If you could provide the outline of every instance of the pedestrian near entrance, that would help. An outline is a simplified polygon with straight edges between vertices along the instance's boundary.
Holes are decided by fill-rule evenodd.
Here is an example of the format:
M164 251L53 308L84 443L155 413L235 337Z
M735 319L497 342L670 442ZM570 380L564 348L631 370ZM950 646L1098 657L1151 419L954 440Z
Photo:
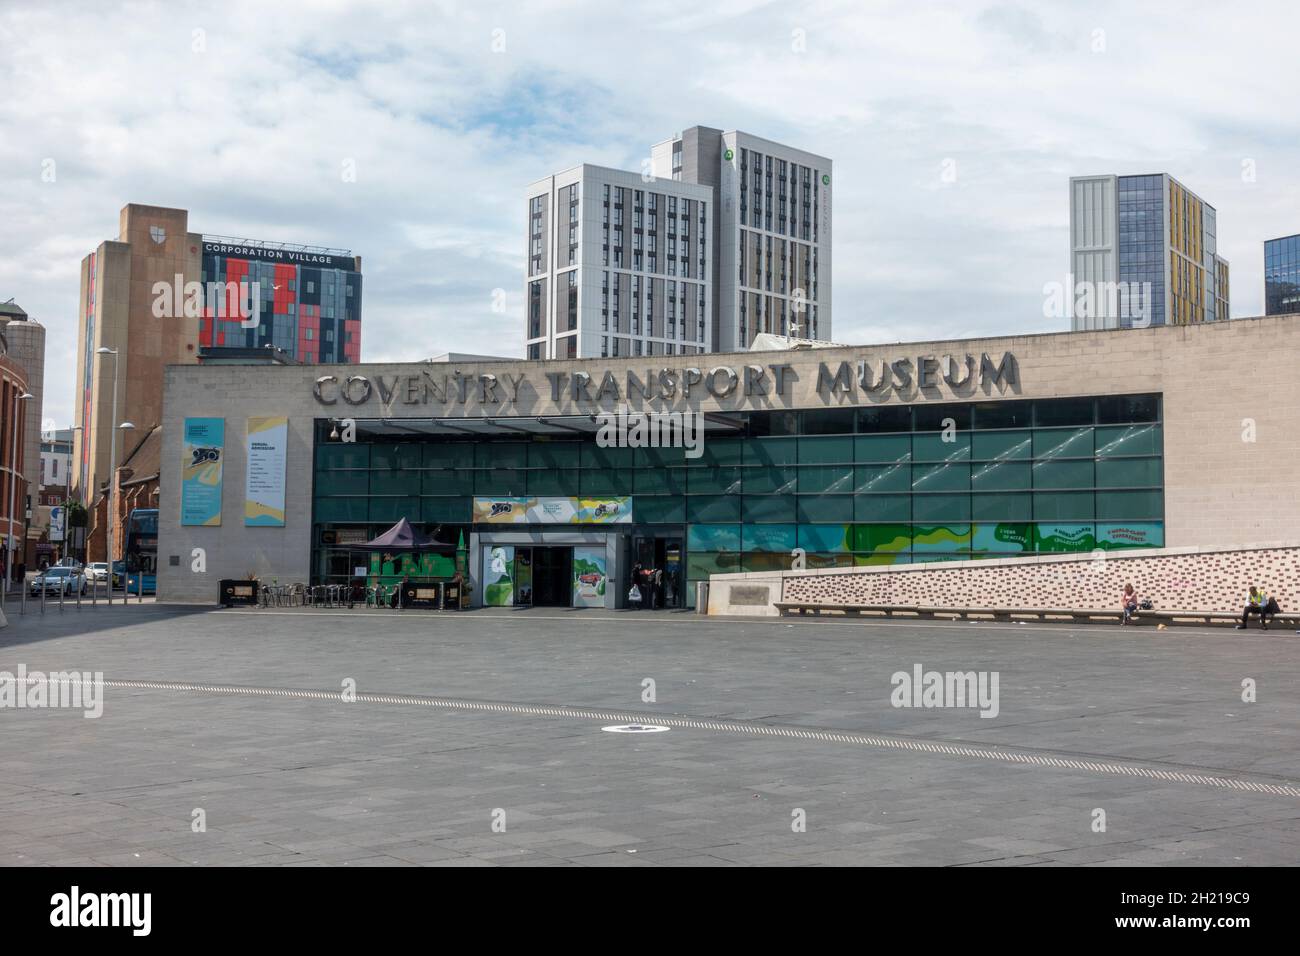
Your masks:
M642 608L642 594L643 568L640 563L635 563L632 569L631 576L631 583L628 594L628 601L630 607L638 609Z
M1124 587L1121 597L1121 603L1122 613L1121 626L1129 624L1135 616L1138 609L1138 601L1134 587L1131 583L1127 583Z
M1256 614L1260 617L1261 629L1268 630L1267 620L1269 600L1262 591L1253 585L1249 587L1248 601L1242 613L1241 621L1235 629L1246 629L1251 614Z

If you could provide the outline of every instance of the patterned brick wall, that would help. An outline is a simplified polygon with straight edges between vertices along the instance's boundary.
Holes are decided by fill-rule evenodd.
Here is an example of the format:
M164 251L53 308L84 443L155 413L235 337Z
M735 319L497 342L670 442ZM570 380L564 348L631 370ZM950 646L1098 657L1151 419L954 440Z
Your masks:
M1283 611L1300 611L1300 547L1171 554L1109 556L1047 563L999 561L995 563L974 561L910 569L896 568L866 569L834 573L789 573L783 578L782 600L837 604L1010 608L1021 607L1112 610L1118 608L1123 585L1131 582L1140 596L1151 598L1158 610L1241 611L1251 584L1264 588L1276 598Z

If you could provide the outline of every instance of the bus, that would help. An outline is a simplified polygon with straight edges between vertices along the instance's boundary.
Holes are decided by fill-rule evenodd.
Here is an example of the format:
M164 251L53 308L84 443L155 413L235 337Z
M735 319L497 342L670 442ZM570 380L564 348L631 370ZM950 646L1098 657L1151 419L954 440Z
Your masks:
M128 593L133 594L139 593L142 585L143 594L156 594L157 547L158 543L158 509L133 509L127 516L125 529L124 554Z

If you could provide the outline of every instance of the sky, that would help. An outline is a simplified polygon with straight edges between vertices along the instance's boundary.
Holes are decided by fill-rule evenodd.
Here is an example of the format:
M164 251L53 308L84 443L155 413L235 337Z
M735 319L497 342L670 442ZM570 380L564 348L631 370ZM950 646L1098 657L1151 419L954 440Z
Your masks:
M362 361L416 360L448 350L522 357L526 184L582 161L640 171L651 145L695 124L740 130L830 157L835 165L833 340L854 345L1065 329L1069 320L1044 315L1044 284L1064 281L1069 264L1068 179L1072 174L1169 172L1217 208L1219 252L1231 262L1231 314L1262 314L1264 239L1300 232L1300 8L1291 3L1103 2L713 2L343 3L133 3L0 0L0 302L12 298L48 329L44 419L62 428L72 421L80 260L117 233L119 208L130 202L189 209L191 231L350 249L363 258Z

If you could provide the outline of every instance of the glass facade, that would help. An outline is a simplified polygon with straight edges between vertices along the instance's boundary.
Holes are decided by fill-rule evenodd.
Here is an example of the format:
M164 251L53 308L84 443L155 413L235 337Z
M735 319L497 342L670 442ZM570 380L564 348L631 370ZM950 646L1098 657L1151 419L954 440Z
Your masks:
M1119 258L1117 281L1131 283L1151 283L1150 325L1166 325L1165 291L1166 248L1163 176L1159 175L1118 177ZM1133 323L1131 315L1120 315L1120 327L1131 327Z
M1265 241L1265 315L1300 313L1300 235Z
M764 412L710 413L709 420L733 426L731 433L706 435L699 459L686 458L683 448L599 448L592 435L488 436L379 435L359 421L355 443L332 441L330 421L318 421L315 447L313 565L319 581L348 572L346 555L334 569L325 542L368 539L404 516L448 543L471 531L474 496L631 496L634 524L617 529L635 535L680 536L686 541L687 581L706 579L712 573L789 569L792 549L804 548L809 568L973 559L1164 545L1163 451L1160 395L1142 395Z
M341 268L321 267L205 253L202 257L202 281L205 291L212 282L231 288L240 283L255 284L260 293L258 324L246 329L240 321L240 307L236 296L223 292L224 301L207 303L200 321L200 346L209 347L261 348L269 345L283 350L304 364L353 363L360 362L362 273Z

